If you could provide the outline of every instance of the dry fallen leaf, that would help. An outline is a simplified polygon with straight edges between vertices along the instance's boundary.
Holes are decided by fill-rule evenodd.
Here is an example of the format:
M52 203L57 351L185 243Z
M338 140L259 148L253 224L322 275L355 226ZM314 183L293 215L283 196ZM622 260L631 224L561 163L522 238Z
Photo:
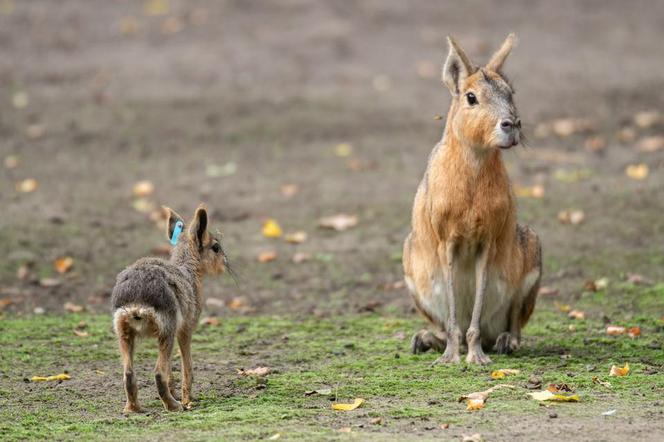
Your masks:
M5 168L9 169L13 169L17 168L20 164L20 160L18 156L14 155L9 155L4 158L4 164Z
M41 124L30 124L26 129L26 137L31 140L37 140L43 137L46 132L46 127Z
M281 186L280 190L282 195L287 198L290 198L294 196L299 192L299 188L298 185L294 184L285 184Z
M611 325L606 327L606 333L611 336L616 336L624 334L626 332L626 328L621 326L611 326Z
M660 135L652 136L645 137L639 140L636 145L637 150L648 153L656 152L664 149L664 136Z
M592 121L587 119L573 118L562 118L551 121L551 129L553 133L560 137L567 137L576 133L588 132L594 129L594 125Z
M616 137L620 142L625 143L630 143L636 139L637 134L636 130L632 127L624 127L616 133Z
M319 221L319 226L325 228L332 229L338 231L343 231L355 226L358 224L358 220L357 216L344 214L343 213L335 215L321 218Z
M568 224L577 225L582 223L585 219L585 213L581 210L563 210L558 213L558 220L563 224Z
M175 17L167 17L161 24L161 30L162 34L169 35L175 34L179 32L183 29L183 23L179 18Z
M537 185L529 187L525 186L518 186L518 184L515 188L515 194L519 197L542 198L545 193L545 188L541 185Z
M283 232L277 221L274 219L268 219L264 221L262 229L262 234L267 238L277 238L282 236Z
M627 276L627 281L632 284L636 285L649 286L653 285L653 281L639 274L632 273L628 273Z
M75 304L71 302L66 302L64 305L64 309L69 312L76 313L83 311L83 306Z
M275 433L275 434L267 438L269 439L266 440L278 440L281 436L281 434L279 433Z
M562 312L562 313L566 313L570 312L571 308L572 307L568 304L561 304L557 302L554 302L554 304L558 310Z
M237 372L239 375L246 376L250 376L263 377L267 375L272 372L271 368L267 367L255 367L257 368L246 370L242 369L238 369Z
M284 238L286 242L294 244L299 244L305 242L307 239L307 233L303 231L297 231L287 234Z
M490 375L492 379L496 380L505 378L507 376L516 375L520 373L520 370L516 369L500 369L498 370L492 371Z
M135 183L132 190L134 197L146 197L151 195L154 191L154 186L151 181L147 180L143 180Z
M300 252L293 254L292 261L297 264L311 260L311 256L309 253L301 252Z
M30 178L31 179L26 179L21 181L17 183L15 187L17 192L24 193L30 193L36 191L39 186L38 180Z
M560 394L556 394L548 390L544 390L539 392L527 393L534 399L540 401L548 401L571 402L578 402L581 398L576 394L568 396Z
M554 384L553 383L548 385L547 390L555 394L566 392L571 392L575 391L566 383L562 383Z
M458 400L460 402L466 399L467 406L467 410L478 410L483 408L488 397L493 391L504 388L514 388L514 386L506 384L499 384L495 386L484 391L471 393L466 395L460 396Z
M119 26L119 32L123 35L133 35L137 33L139 29L139 24L138 20L134 17L130 16L126 16L121 19Z
M156 204L152 201L147 198L138 198L133 201L132 206L135 210L141 213L148 214L156 210L157 208Z
M449 428L449 424L447 423L442 423L444 424L440 424L439 427L441 429L447 429Z
M636 126L642 129L646 129L664 120L664 116L659 111L655 110L651 110L647 111L642 111L635 114L634 118L634 122Z
M226 308L227 307L232 310L241 310L239 311L250 309L248 301L245 297L241 296L238 296L231 299L231 300L226 303Z
M352 431L351 427L342 427L341 429L340 427L338 431L342 433L351 433Z
M598 136L594 136L589 138L585 142L585 147L587 151L594 152L599 152L603 151L606 147L606 141L604 137Z
M568 317L572 319L582 320L585 319L585 312L578 310L572 310L568 313Z
M372 425L381 425L382 423L382 417L375 417L371 419L370 418L369 423Z
M75 335L76 335L79 337L88 337L89 335L90 334L86 331L77 329L74 329L73 331Z
M353 403L349 404L345 403L335 403L331 405L331 406L333 410L342 411L350 411L354 410L359 407L363 404L365 400L362 398L356 398Z
M170 7L169 0L147 0L144 5L144 11L145 15L152 16L159 16L168 14L170 11Z
M12 299L8 298L0 298L0 312L4 310L7 306L11 305L15 302Z
M277 259L277 252L274 250L267 250L259 253L257 257L257 260L262 263L265 263L273 261Z
M335 146L335 155L339 157L347 157L351 155L353 151L353 148L351 144L347 143L340 143Z
M32 382L56 381L70 380L71 378L68 374L64 373L56 375L50 376L43 377L45 376L33 376L31 379Z
M39 280L39 285L42 287L47 288L51 288L59 286L62 283L60 279L54 278L43 278Z
M463 435L462 438L462 442L484 442L484 440L480 433L475 433L471 435Z
M63 274L68 272L72 269L74 262L73 258L68 256L64 256L66 257L61 257L56 259L53 263L53 267L58 273Z
M18 91L13 94L12 99L12 103L15 109L23 109L27 107L29 103L29 99L28 94L22 91Z
M636 180L644 180L649 174L649 168L646 164L640 163L642 164L629 165L625 170L626 175L630 178Z
M206 317L201 320L201 324L204 325L214 326L218 326L220 323L219 319L216 317L209 316L211 317Z
M641 331L640 327L636 326L632 327L630 327L627 331L628 336L629 336L632 338L636 338L640 336L641 335Z
M591 378L593 383L601 385L607 388L612 388L612 386L609 382L600 380L598 377L595 376Z
M622 367L619 367L613 364L610 370L609 376L616 376L620 377L629 375L630 368L628 363L624 363L626 364Z
M541 286L538 292L538 296L556 296L559 294L559 290L551 287L545 286Z

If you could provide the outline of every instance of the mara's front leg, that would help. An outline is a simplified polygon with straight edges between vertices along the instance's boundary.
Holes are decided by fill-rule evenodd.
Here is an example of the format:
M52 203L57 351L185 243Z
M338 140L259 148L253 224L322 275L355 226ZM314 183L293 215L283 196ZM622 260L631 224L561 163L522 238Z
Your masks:
M471 320L470 325L466 334L466 340L468 347L468 353L466 359L467 363L474 363L483 365L491 363L490 359L484 352L481 344L480 329L481 317L487 285L489 256L490 256L490 246L485 243L477 255L475 264L476 280L476 290Z
M458 326L456 308L456 301L454 285L454 278L457 262L457 248L455 243L451 242L444 246L445 254L443 272L446 284L446 296L448 311L447 322L445 326L447 333L447 338L445 350L442 356L439 357L432 365L443 363L460 363L460 357L459 349L460 339L460 330Z

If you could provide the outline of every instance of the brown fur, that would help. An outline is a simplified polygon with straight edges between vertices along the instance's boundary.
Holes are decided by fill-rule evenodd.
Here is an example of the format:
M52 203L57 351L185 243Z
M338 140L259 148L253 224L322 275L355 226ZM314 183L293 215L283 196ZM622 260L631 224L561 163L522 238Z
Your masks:
M406 279L417 308L435 327L438 334L447 338L445 352L438 362L459 362L459 340L464 336L468 346L468 361L484 364L490 361L481 348L492 346L502 353L518 348L521 330L533 311L541 272L541 254L538 237L528 228L517 225L515 199L502 158L501 149L519 143L520 125L512 97L512 88L499 72L515 39L511 35L485 68L476 69L456 42L450 38L450 54L444 68L443 79L453 96L442 141L434 148L424 177L416 193L412 214L412 230L404 244L403 262ZM413 340L413 352L427 351L421 331ZM501 128L506 120L513 124L507 129ZM469 94L473 94L477 101L474 105ZM492 314L499 315L494 319L484 317Z
M139 412L138 393L133 364L133 356L137 337L151 337L158 340L159 354L155 368L155 380L158 392L166 410L177 411L191 405L192 368L191 339L199 318L203 303L201 280L204 275L221 273L227 269L228 261L220 241L207 231L208 217L206 207L202 205L196 210L191 226L182 232L169 260L154 258L142 258L119 274L112 295L112 302L114 313L114 328L118 337L123 364L126 399L125 412ZM174 398L174 385L171 372L171 357L176 338L180 349L182 364L182 390L181 403ZM165 208L168 216L168 238L172 236L176 221L185 222L171 209Z

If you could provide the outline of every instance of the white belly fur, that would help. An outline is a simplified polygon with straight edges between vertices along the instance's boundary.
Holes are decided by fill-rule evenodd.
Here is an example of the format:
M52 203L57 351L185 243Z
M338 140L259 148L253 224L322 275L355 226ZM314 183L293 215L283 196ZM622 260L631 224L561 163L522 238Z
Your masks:
M483 342L493 344L500 333L508 331L510 302L513 294L507 292L507 286L498 273L490 270L484 300L480 324L480 333ZM457 322L463 339L470 324L475 296L475 270L474 265L465 265L456 269L455 278L455 297ZM432 294L422 294L418 297L423 308L436 320L442 324L446 324L449 316L449 306L447 300L447 283L442 277L432 283ZM407 280L408 288L414 289L412 282Z

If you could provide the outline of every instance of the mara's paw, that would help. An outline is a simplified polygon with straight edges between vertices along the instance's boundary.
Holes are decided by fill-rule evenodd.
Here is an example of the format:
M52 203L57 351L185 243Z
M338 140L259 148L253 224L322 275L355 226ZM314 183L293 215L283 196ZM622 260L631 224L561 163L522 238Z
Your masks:
M486 355L480 347L474 348L470 347L466 358L466 362L470 364L487 365L492 363L491 359Z
M142 413L143 409L139 406L138 405L126 404L123 410L123 414L127 415L128 414L138 413Z
M519 348L519 343L517 338L512 336L509 332L502 332L498 337L493 348L496 353L501 354L509 354L515 351Z
M432 349L441 353L445 348L446 342L444 334L439 335L424 329L416 333L411 340L411 352L414 354L424 353Z
M431 366L434 366L442 364L456 364L460 363L460 357L458 347L455 348L448 346L443 354L432 363Z
M178 401L175 401L175 400L170 403L164 403L164 407L167 411L172 412L174 412L183 411L184 409L183 405Z

